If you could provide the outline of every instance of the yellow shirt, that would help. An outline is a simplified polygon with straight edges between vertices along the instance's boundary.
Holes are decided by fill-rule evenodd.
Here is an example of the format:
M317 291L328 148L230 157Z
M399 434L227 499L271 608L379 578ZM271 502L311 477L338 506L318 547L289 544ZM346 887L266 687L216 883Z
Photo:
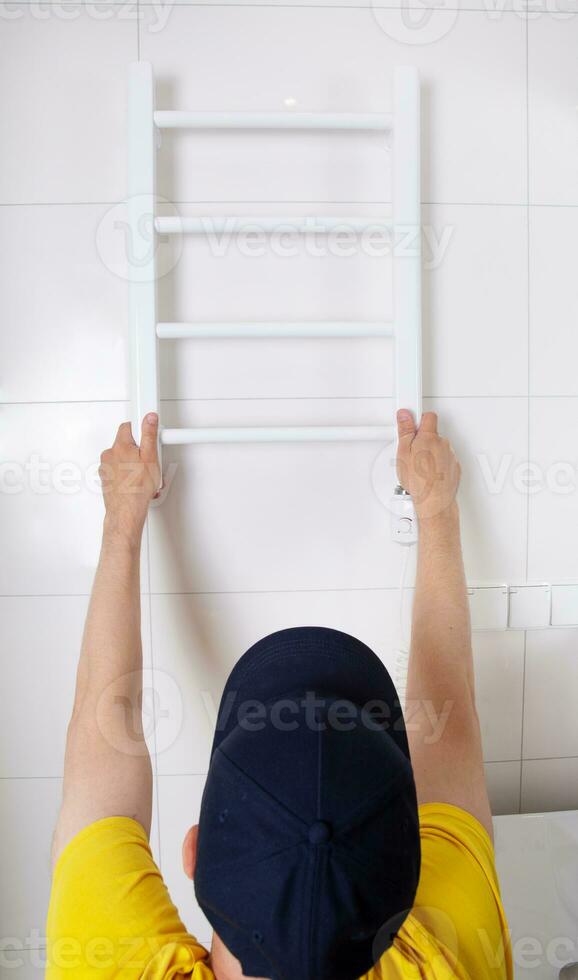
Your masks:
M171 978L214 980L207 952L185 929L153 859L143 827L131 818L115 817L99 820L82 830L64 849L55 868L47 925L48 955L47 980L113 980L165 980ZM426 804L419 808L422 857L420 880L414 907L390 948L363 980L512 980L513 974L507 925L501 902L490 837L478 821L465 811L447 804Z

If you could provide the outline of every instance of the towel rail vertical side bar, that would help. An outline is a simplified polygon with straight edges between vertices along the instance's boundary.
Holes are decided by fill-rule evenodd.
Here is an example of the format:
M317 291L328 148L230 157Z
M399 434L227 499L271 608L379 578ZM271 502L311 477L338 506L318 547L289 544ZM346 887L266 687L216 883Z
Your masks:
M418 422L422 411L421 324L421 188L420 145L420 99L419 76L416 67L402 66L395 70L394 89L393 160L394 284L396 408L411 408Z
M151 63L137 62L129 66L128 101L128 196L129 326L131 419L135 441L139 442L141 421L146 412L159 412L158 357L158 345L156 329L156 235L154 226L155 210L156 131L154 123L154 81Z

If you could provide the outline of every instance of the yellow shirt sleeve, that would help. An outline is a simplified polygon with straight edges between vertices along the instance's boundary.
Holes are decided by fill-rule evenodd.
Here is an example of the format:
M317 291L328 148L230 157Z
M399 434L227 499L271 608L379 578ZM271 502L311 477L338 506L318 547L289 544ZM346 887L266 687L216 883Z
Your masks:
M501 900L492 842L485 829L471 814L450 804L424 804L419 809L422 856L420 880L413 909L391 947L368 976L368 980L507 980L513 980L513 971L508 927Z
M47 980L109 980L113 978L155 980L177 977L190 977L196 980L212 980L213 974L207 962L208 953L185 929L152 856L144 828L135 820L123 816L100 820L86 827L65 847L55 867L47 923Z

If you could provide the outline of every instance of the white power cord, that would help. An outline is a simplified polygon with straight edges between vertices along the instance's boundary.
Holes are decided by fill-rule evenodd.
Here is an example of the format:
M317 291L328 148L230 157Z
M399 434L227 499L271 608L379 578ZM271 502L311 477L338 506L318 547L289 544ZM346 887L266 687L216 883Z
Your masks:
M406 636L404 612L404 599L411 547L405 546L399 590L399 645L396 651L394 677L394 682L399 698L402 711L405 710L407 682L408 677L410 638Z
M398 484L392 488L391 477L395 470L396 444L391 442L376 458L372 471L372 484L377 497L390 513L390 531L392 540L404 547L405 553L403 557L401 578L399 590L399 644L395 652L395 661L393 679L398 694L401 707L405 710L410 640L405 634L404 602L411 547L418 541L418 523L411 495Z

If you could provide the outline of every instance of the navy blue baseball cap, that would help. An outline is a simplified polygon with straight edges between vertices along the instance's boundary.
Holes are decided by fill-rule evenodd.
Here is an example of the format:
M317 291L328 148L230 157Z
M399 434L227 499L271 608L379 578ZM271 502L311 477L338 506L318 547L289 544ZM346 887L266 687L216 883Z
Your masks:
M413 904L420 872L420 846L416 792L402 712L394 685L380 659L362 642L345 633L326 628L308 627L279 631L257 642L239 661L229 676L220 705L210 767L201 806L195 884L196 898L217 934L242 965L244 976L280 980L356 980L369 970L391 944Z

